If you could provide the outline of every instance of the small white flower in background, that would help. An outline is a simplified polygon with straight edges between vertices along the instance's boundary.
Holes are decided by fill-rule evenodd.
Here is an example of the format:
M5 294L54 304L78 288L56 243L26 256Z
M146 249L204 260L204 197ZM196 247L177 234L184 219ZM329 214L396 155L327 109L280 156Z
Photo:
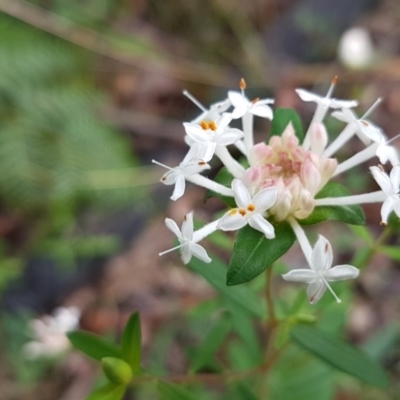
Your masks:
M375 50L369 33L365 28L355 27L344 32L339 42L338 51L338 57L342 64L347 67L353 69L365 69L370 65L373 59Z
M160 256L176 249L180 249L181 253L181 257L184 264L188 264L193 256L194 256L207 263L212 262L206 251L203 247L196 243L196 242L201 240L204 236L194 234L193 216L193 212L189 212L184 218L181 229L179 229L178 225L172 219L166 218L165 221L167 228L174 233L180 243L180 245L166 251L159 253ZM213 228L212 231L216 231L216 221Z
M281 276L287 281L307 283L308 284L307 293L308 298L311 304L313 304L319 301L326 290L328 288L339 303L341 301L334 292L328 282L352 279L356 278L359 274L359 270L353 266L349 265L339 265L331 268L333 258L331 245L327 239L321 235L314 247L310 256L310 269L295 269Z
M370 168L372 175L387 197L382 206L381 210L381 214L382 224L386 224L390 213L394 211L396 215L400 218L400 165L397 165L391 169L390 176L389 176L384 172L382 168L374 166Z
M79 320L81 312L77 307L59 307L54 311L53 315L45 315L41 318L32 320L30 326L35 339L25 344L23 348L23 353L27 359L48 358L56 357L70 348L70 343L66 335L69 332L77 329L79 324Z
M237 230L248 224L253 228L263 233L269 240L275 237L274 229L273 225L264 218L263 214L274 205L277 199L278 189L277 187L266 188L261 190L252 198L248 190L242 181L238 179L234 179L232 183L232 188L236 203L240 208L234 208L226 213L221 219L217 228L226 231Z

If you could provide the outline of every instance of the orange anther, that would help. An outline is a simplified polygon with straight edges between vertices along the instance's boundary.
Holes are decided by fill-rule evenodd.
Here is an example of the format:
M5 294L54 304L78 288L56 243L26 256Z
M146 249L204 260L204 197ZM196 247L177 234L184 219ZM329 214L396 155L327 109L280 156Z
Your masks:
M201 121L200 125L203 130L205 130L209 129L209 123L205 121Z
M208 125L209 125L209 129L213 130L214 131L218 130L217 129L217 126L214 121L210 121Z
M239 211L240 215L245 216L246 214L246 210L242 209L239 209Z
M241 90L245 90L246 88L246 83L244 78L241 78L240 81L239 86Z
M250 102L253 104L257 103L260 99L260 97L259 99L258 97L254 99Z
M253 204L249 204L247 208L248 211L253 212L255 210L255 206Z

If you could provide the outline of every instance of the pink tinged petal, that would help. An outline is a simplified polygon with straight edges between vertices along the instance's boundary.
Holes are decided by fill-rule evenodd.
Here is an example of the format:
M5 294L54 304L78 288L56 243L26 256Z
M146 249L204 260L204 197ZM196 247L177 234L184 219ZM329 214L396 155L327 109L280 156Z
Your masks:
M312 263L311 267L314 271L318 272L327 271L332 264L333 259L331 246L328 240L323 236L319 234L319 238L313 249L312 256Z
M309 191L311 195L315 195L319 190L321 182L321 175L318 169L311 160L309 157L304 162L301 168L300 177L302 181L305 188Z
M190 241L191 239L192 241L194 227L193 222L193 212L189 212L191 213L186 214L184 218L184 222L182 224L182 234L183 238Z
M176 180L174 190L172 195L171 198L170 196L171 200L175 201L181 197L183 196L185 189L185 178L181 173Z
M311 304L314 304L320 300L322 296L325 292L327 287L321 278L317 278L314 282L310 283L307 289L307 296Z
M232 182L232 189L234 193L234 197L237 205L241 208L247 208L247 206L251 203L251 199L250 194L248 190L244 184L240 179L234 179Z
M272 120L273 116L273 114L272 110L269 106L265 105L257 105L258 104L255 105L249 109L249 112L257 116L265 118Z
M249 213L247 212L243 215L240 213L241 209L232 209L223 216L220 221L218 227L218 229L225 231L229 231L236 230L240 229L246 225L247 225Z
M323 273L323 275L327 281L337 281L350 279L354 279L358 277L360 271L356 267L349 265L339 265L334 267Z
M390 173L390 180L391 180L394 193L396 193L399 191L400 183L400 165L395 165L397 166L393 167Z
M188 136L196 142L201 143L206 143L210 141L210 135L208 131L203 129L198 125L190 123L184 123L185 130Z
M386 225L390 214L394 209L395 203L395 199L394 201L393 197L389 196L384 202L382 205L381 212L381 222Z
M218 145L228 146L243 138L244 134L241 130L234 128L230 128L232 129L228 129L224 132L215 138Z
M375 180L381 188L386 195L390 196L392 193L392 184L390 179L385 172L384 172L378 167L374 166L369 168Z
M265 219L259 214L258 213L254 213L249 217L248 221L249 225L253 228L261 232L265 235L267 239L271 239L275 238L275 234L273 225Z
M318 156L320 156L323 152L328 142L328 135L324 125L321 123L312 123L310 130L310 137L311 151Z
M310 101L315 102L320 102L322 98L320 97L322 96L315 95L315 94L303 89L295 89L296 92L303 101L310 102Z
M252 203L255 205L257 213L261 213L267 210L273 206L276 202L278 194L278 187L269 187L271 188L266 188L261 190L256 194L252 200Z
M287 281L298 282L306 283L310 284L311 283L316 279L316 275L315 272L309 269L297 269L290 271L287 273L282 275L282 278Z
M160 181L164 184L167 185L171 185L175 184L179 176L183 176L181 169L179 167L175 167L177 168L174 168L163 175Z
M190 243L189 245L192 255L204 262L206 263L210 263L212 261L210 257L208 255L205 249L201 245L194 243Z
M181 231L175 221L169 218L165 218L165 223L168 229L179 239L183 238L182 237Z
M252 147L250 151L249 158L250 165L254 166L255 165L259 165L262 163L264 159L268 159L269 157L273 156L274 152L270 146L268 146L264 143L259 143Z

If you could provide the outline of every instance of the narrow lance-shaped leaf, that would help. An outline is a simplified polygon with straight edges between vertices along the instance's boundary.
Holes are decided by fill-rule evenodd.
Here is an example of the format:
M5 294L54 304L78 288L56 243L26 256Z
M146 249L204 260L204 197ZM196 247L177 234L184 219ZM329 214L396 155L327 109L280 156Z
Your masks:
M317 206L309 217L298 221L303 225L313 225L328 220L336 220L355 225L365 225L365 217L361 206L357 205L351 205L349 206ZM340 197L348 196L350 194L344 186L336 182L329 182L324 187L316 196L315 198Z
M241 229L237 234L232 256L230 262L227 277L227 285L237 285L248 281L257 276L269 267L278 259L289 250L295 241L295 235L288 223L280 223L275 226L275 238L270 240L266 238L264 234L248 226Z
M78 349L87 355L99 361L105 357L112 357L121 358L122 354L120 348L114 344L105 339L101 337L88 332L82 331L75 331L67 333L67 335L74 348Z
M196 354L191 364L191 371L195 372L199 370L206 365L209 360L211 360L214 355L218 349L221 345L228 334L231 328L231 320L228 315L224 315L215 325L208 334L201 346L198 347Z
M138 370L140 366L141 356L141 329L140 318L139 313L132 314L127 323L123 332L121 345L122 349L122 354L123 358L130 366L132 370L132 373L134 373Z
M328 332L319 329L314 327L304 326L297 326L291 331L290 338L301 347L335 368L351 375L370 384L381 387L386 387L388 383L386 374L379 364L371 358L368 354L344 341Z

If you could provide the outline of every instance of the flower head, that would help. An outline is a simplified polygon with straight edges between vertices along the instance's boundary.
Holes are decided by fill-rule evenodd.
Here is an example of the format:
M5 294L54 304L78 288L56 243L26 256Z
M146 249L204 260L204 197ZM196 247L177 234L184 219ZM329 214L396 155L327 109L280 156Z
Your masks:
M307 295L311 305L319 301L327 288L329 289L338 302L340 302L340 300L333 291L328 282L351 279L356 278L359 274L359 270L353 266L349 265L339 265L331 268L333 258L331 245L327 239L320 234L318 241L312 250L312 252L310 259L310 269L295 269L281 276L287 281L308 283Z
M289 215L293 215L298 218L305 218L314 210L314 196L326 183L335 171L336 165L336 160L320 156L327 139L325 130L321 129L311 134L311 147L316 153L304 149L300 144L290 123L281 136L273 136L268 144L260 143L254 146L249 154L250 167L245 173L243 178L254 193L264 188L275 186L279 188L277 201L269 211L277 220L283 220Z
M271 104L275 101L271 99L265 99L261 100L257 98L251 101L242 93L234 91L228 91L228 98L234 108L232 112L232 118L236 119L240 118L249 113L261 117L266 118L271 120L273 116L272 109L266 104Z

